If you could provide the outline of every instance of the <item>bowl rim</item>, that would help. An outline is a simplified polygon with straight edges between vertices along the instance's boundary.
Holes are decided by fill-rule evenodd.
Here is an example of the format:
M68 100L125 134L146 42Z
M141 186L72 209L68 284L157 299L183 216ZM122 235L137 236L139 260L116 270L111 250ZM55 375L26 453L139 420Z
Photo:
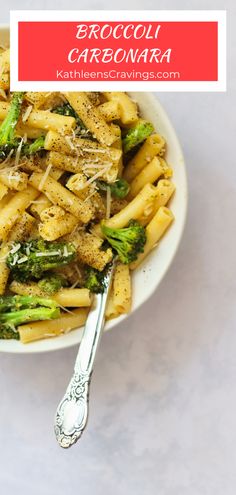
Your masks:
M157 96L150 92L142 92L145 94L145 98L149 106L154 108L158 106L161 113L161 120L169 130L169 131L175 140L176 149L180 154L182 162L182 186L184 194L183 195L183 202L178 219L179 224L178 235L174 247L164 268L159 278L156 286L146 290L141 302L129 313L113 319L108 322L105 327L105 331L111 330L115 326L131 316L138 309L155 293L171 265L179 247L182 238L187 216L188 196L188 189L186 169L183 152L178 137L165 109L164 109ZM67 343L66 340L61 343L60 338L47 339L52 344L47 348L37 348L37 342L33 343L35 346L29 347L22 344L12 349L7 346L5 348L0 346L0 352L23 354L50 352L71 347L79 344L80 340L79 336L82 335L83 326L79 335L78 333L78 340L71 342L69 338ZM6 24L0 24L0 30L4 28L7 29L10 27Z

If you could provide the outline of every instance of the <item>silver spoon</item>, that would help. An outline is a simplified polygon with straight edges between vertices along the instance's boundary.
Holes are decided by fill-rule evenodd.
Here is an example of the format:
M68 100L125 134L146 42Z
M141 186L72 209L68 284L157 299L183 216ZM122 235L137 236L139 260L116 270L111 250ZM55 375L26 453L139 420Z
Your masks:
M85 326L77 357L75 362L74 371L66 392L57 409L54 428L57 440L60 446L64 448L68 448L74 444L80 438L87 423L88 415L89 387L96 353L105 322L105 311L113 275L115 262L114 261L107 273L105 280L105 289L103 293L94 295L93 302Z

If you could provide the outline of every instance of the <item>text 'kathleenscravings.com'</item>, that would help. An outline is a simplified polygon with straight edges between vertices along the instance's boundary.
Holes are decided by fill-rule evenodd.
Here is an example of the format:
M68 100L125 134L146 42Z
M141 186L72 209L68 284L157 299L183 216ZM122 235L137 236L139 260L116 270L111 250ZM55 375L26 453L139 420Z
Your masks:
M142 71L144 72L136 71L128 71L124 72L112 70L100 72L102 71L91 72L82 70L81 71L75 70L67 71L56 69L56 80L89 80L94 79L98 81L107 80L119 80L119 79L135 81L163 80L170 79L174 80L177 79L181 79L181 74L177 71L166 71L150 72Z

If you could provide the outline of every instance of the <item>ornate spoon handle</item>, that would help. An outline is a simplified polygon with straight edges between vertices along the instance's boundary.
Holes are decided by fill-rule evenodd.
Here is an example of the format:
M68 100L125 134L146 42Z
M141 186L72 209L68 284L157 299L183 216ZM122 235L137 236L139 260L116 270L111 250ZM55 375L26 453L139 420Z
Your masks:
M104 293L95 295L92 306L87 319L78 353L76 360L73 374L64 396L57 409L55 420L55 434L60 447L67 448L75 444L82 434L87 422L88 414L89 388L93 367L94 361L100 338L104 326L106 305L114 269L114 262L107 274L105 283L106 287Z

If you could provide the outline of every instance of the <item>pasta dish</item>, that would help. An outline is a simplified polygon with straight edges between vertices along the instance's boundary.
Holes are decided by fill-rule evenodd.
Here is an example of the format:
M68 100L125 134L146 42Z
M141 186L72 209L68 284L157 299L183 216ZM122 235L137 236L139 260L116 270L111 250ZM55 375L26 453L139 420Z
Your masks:
M59 93L21 92L9 93L10 74L9 49L1 49L0 56L0 286L0 339L18 339L23 343L59 335L81 326L85 323L93 295L104 290L104 274L115 256L117 260L111 291L106 310L106 318L113 318L130 311L132 302L131 275L164 235L174 218L173 214L167 205L175 189L172 179L172 170L165 158L166 145L165 138L154 128L152 123L143 118L136 103L125 92L69 92Z

